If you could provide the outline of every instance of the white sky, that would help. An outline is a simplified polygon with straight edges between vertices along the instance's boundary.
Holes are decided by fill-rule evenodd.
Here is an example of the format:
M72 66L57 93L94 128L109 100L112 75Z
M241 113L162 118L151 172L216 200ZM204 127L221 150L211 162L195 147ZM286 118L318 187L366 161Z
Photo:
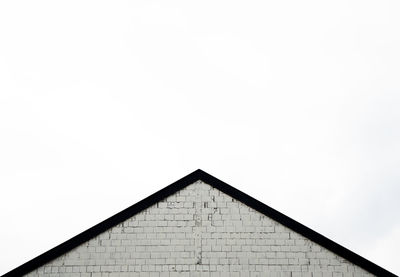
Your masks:
M400 246L400 64L400 1L173 1L0 1L0 275L12 269L199 168L232 185L396 274L400 274L398 250Z

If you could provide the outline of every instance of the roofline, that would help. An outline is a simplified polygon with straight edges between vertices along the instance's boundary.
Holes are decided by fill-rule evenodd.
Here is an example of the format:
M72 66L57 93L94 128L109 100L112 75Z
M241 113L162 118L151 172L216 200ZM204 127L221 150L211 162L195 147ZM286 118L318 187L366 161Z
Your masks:
M203 171L198 169L168 186L103 221L55 247L14 269L3 275L3 277L20 276L28 273L53 260L111 228L146 209L196 181L200 180L223 192L250 207L254 209L296 232L336 254L369 272L380 277L398 277L396 275L353 252L285 215L237 189Z

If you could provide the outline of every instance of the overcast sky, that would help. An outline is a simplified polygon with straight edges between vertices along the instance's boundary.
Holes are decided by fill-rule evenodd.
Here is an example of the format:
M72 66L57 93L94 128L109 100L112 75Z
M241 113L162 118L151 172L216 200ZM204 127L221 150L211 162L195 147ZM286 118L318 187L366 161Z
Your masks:
M400 274L399 252L400 240L400 1L231 1L152 1L6 1L0 3L0 274L7 272L195 170L200 168L396 274Z

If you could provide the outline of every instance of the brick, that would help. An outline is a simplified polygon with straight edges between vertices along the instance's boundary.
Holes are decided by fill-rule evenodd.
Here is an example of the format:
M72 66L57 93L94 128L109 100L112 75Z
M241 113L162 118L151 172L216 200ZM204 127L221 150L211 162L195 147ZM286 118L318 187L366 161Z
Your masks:
M73 276L110 277L133 276L165 277L180 276L205 276L212 277L235 276L247 277L254 276L289 277L319 277L374 276L340 257L238 201L202 182L198 181L167 198L76 248L30 273L26 276L57 276L62 277Z

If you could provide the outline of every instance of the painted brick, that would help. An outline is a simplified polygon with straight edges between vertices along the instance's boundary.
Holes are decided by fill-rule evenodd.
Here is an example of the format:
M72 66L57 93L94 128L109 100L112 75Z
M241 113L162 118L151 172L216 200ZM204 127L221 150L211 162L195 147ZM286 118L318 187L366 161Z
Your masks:
M249 277L256 276L287 277L343 277L374 276L369 273L271 219L201 181L198 181L158 203L28 274L25 276L50 276L65 277L70 276L87 277L104 277L143 276L153 277L194 276L220 277L227 276Z

